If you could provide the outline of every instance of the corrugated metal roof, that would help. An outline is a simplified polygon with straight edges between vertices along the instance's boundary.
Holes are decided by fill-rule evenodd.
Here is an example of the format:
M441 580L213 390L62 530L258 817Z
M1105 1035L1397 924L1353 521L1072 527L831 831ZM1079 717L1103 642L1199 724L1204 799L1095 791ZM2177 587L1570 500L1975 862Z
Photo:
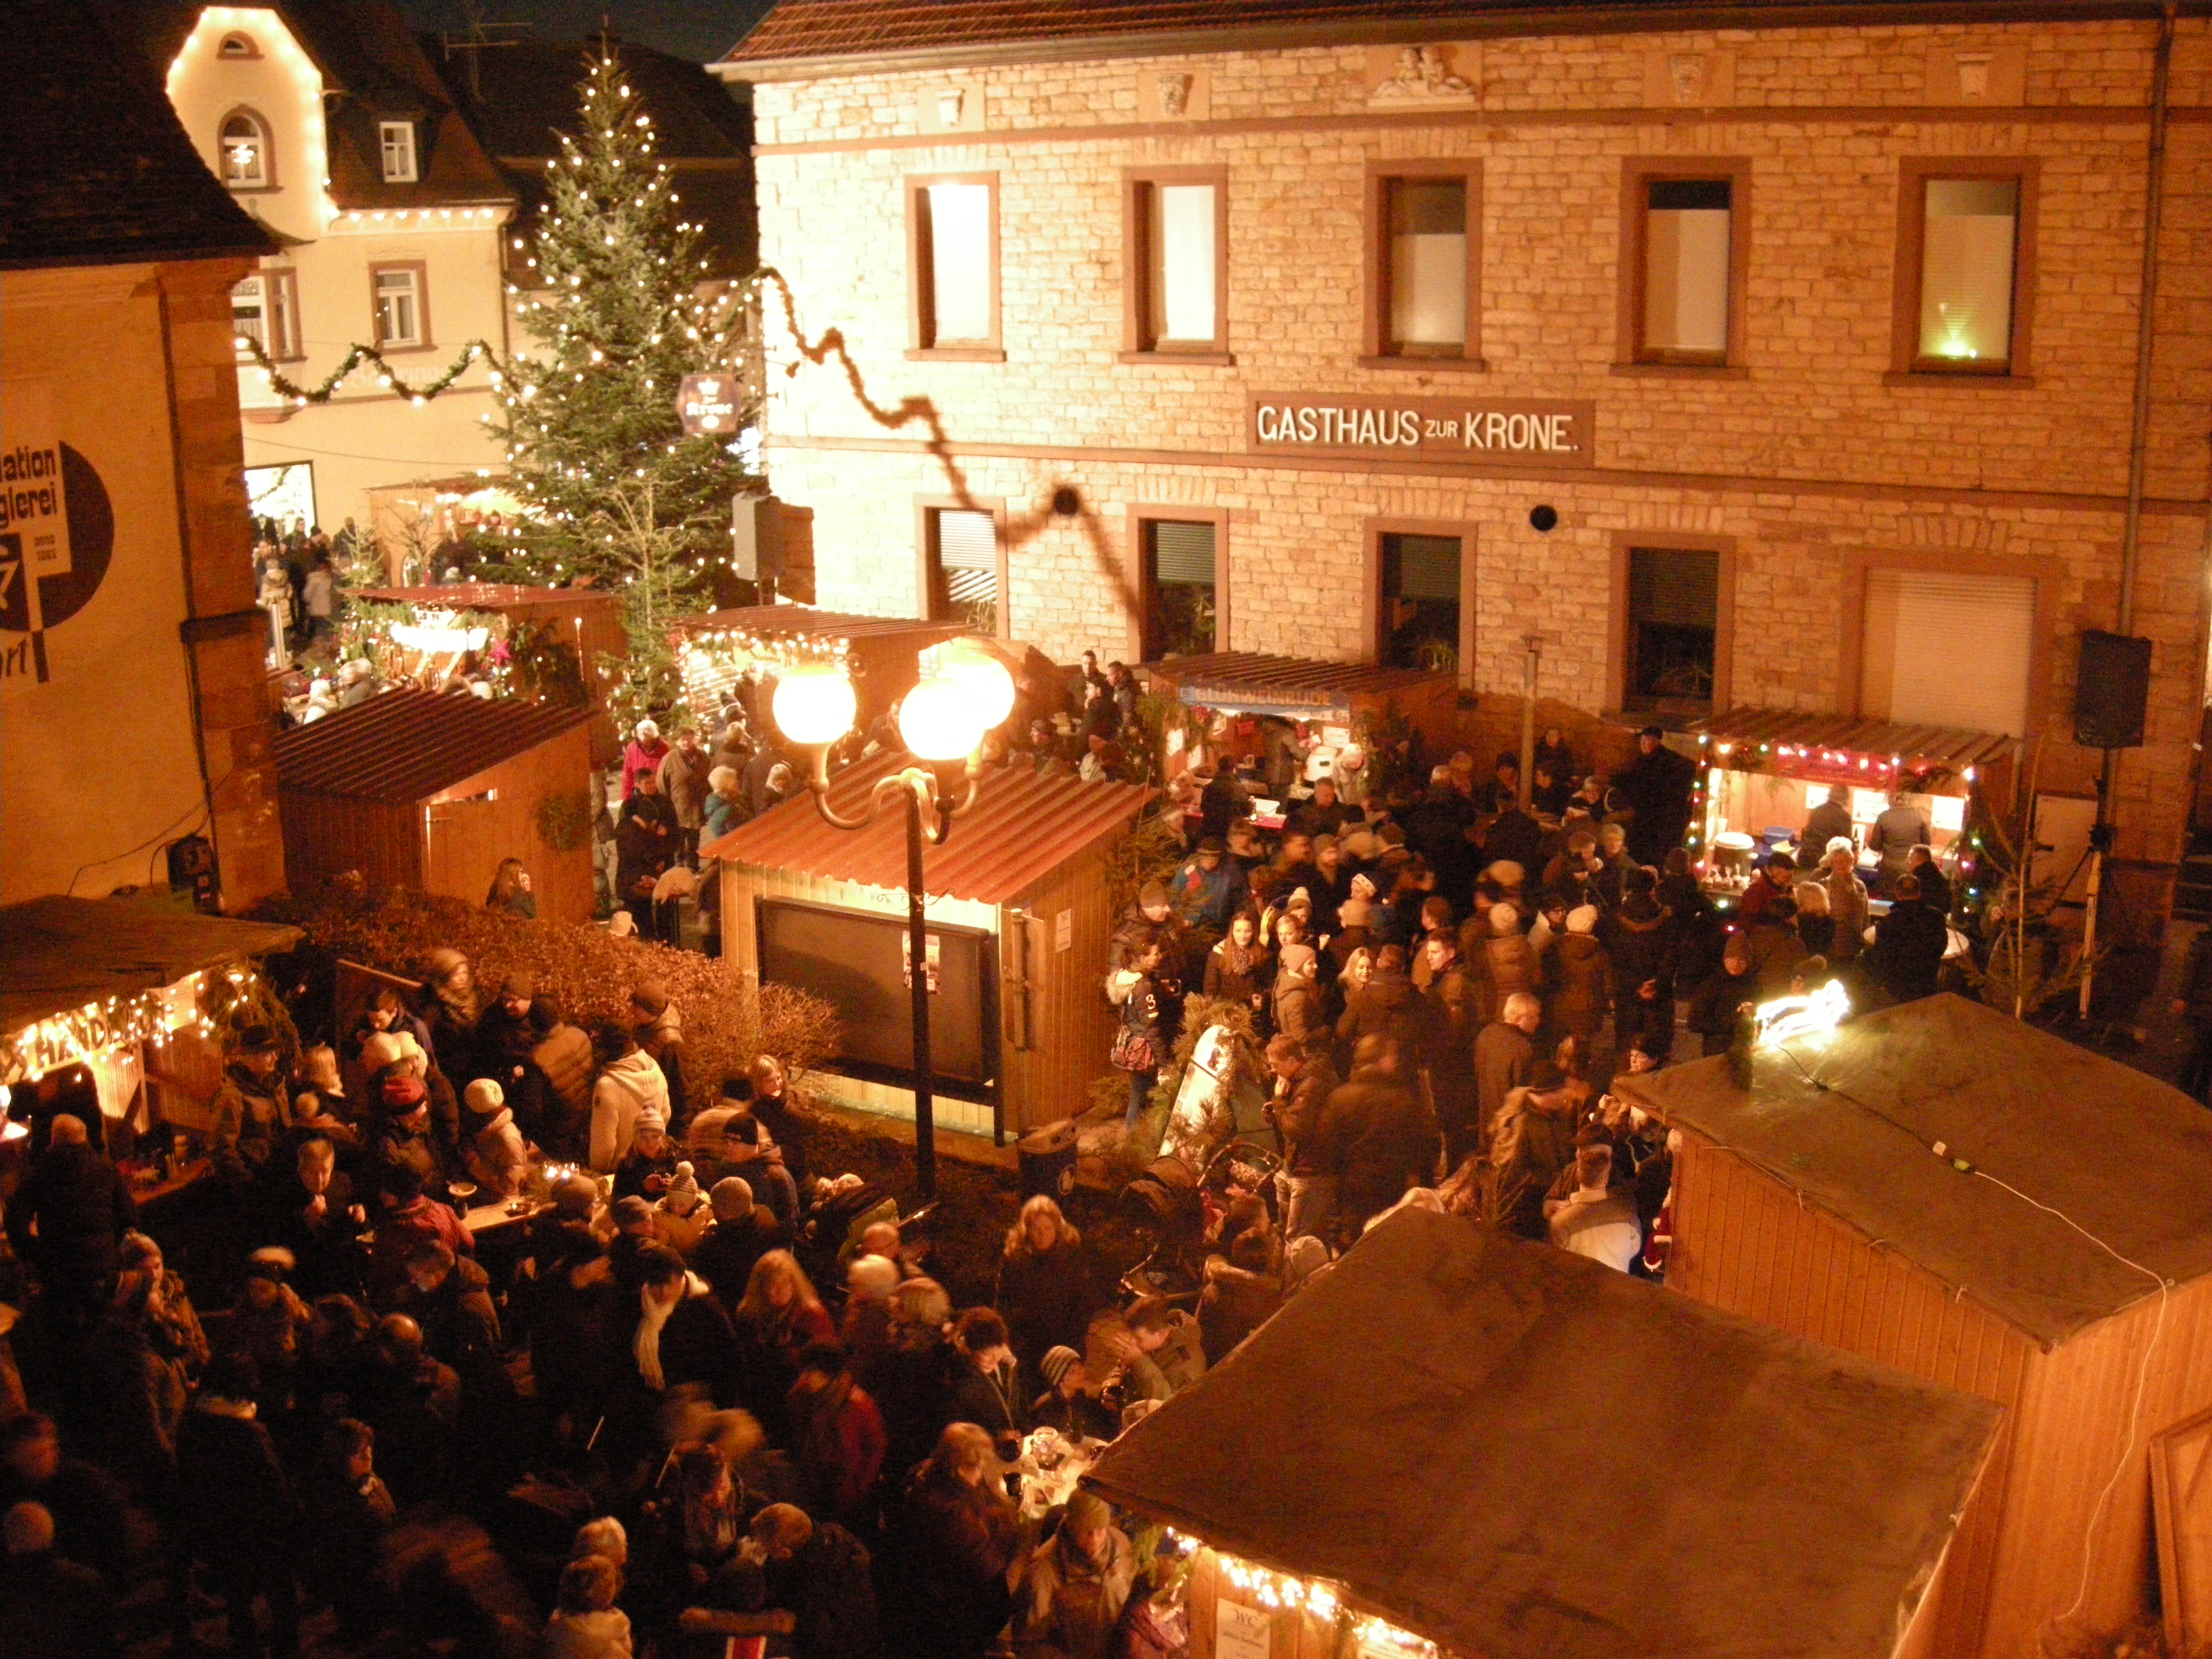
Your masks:
M954 637L970 631L965 623L893 617L866 616L827 611L804 605L779 605L719 610L689 617L674 624L674 632L682 636L733 629L757 635L780 635L798 637L831 637L852 640L903 634L926 634L933 641Z
M1240 696L1272 703L1310 703L1317 709L1339 706L1351 695L1382 695L1450 678L1432 672L1367 663L1314 659L1247 652L1229 652L1170 659L1146 665L1146 672L1173 681L1184 702L1226 702Z
M272 746L281 787L391 804L410 804L430 799L455 785L592 720L592 708L402 690L384 693L362 704L280 734Z
M926 869L929 894L996 905L1017 899L1034 883L1102 837L1124 829L1154 793L1144 786L1083 781L1069 774L1044 775L1019 768L991 769L981 778L976 804L956 820L944 845L927 849ZM840 831L822 820L809 794L778 805L701 851L761 870L903 891L907 884L903 811L885 811L860 831ZM855 763L832 779L829 792L831 808L848 818L864 811L876 781L908 762L904 755L889 755Z
M2017 740L2010 737L1961 728L1903 725L1859 717L1809 712L1733 708L1715 715L1689 720L1675 729L1730 742L1782 744L1872 756L1895 756L1905 761L1935 761L1957 767L1984 763L2008 752Z

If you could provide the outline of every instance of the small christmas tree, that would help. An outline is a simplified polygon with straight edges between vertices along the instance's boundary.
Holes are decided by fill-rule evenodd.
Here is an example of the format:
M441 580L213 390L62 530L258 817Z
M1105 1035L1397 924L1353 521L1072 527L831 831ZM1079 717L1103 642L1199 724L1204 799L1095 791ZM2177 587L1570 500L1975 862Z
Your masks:
M580 91L580 132L561 136L562 155L548 163L550 193L533 252L543 288L520 299L520 312L535 339L498 381L498 428L508 447L512 489L529 511L507 568L523 579L551 583L582 577L624 596L634 671L666 667L666 623L703 597L709 568L728 557L732 498L758 488L723 437L684 434L676 402L686 374L733 371L733 300L702 295L708 264L700 253L701 227L682 218L671 174L654 157L653 129L612 54L591 60Z

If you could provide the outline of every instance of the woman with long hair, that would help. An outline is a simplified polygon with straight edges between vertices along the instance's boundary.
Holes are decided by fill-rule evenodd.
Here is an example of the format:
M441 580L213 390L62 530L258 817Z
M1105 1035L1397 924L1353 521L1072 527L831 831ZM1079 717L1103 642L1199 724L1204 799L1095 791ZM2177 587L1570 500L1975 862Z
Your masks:
M1101 1304L1093 1291L1079 1233L1051 1196L1041 1194L1028 1198L1006 1238L994 1304L1006 1322L1014 1352L1026 1378L1042 1382L1041 1361L1048 1349L1060 1345L1081 1349L1088 1319Z
M781 1441L790 1390L799 1376L800 1358L811 1343L836 1341L836 1329L807 1275L789 1249L769 1249L754 1265L733 1320L746 1362L742 1368L746 1398L743 1401L775 1438Z
M532 879L520 859L509 857L501 860L490 887L484 904L488 909L528 919L536 919L537 910Z
M972 1423L952 1423L942 1431L930 1455L916 1467L906 1486L899 1526L893 1529L899 1559L885 1583L896 1586L895 1644L890 1650L923 1659L980 1659L1008 1618L1012 1605L1006 1573L1018 1547L1017 1513L1005 1490L1001 1464L988 1432Z

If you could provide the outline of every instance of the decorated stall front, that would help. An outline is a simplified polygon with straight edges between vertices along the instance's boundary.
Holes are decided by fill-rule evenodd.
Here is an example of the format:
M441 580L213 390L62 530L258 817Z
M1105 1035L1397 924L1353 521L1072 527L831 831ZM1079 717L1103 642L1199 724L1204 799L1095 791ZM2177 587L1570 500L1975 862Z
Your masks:
M207 1106L219 1085L225 1030L252 1022L246 1010L265 1000L255 959L291 947L301 936L296 927L211 917L148 899L88 899L50 896L0 908L0 1150L22 1145L36 1120L65 1109L80 1115L113 1153L128 1158L156 1124L189 1131L207 1127ZM181 1172L151 1160L149 1148L148 1185Z
M1455 675L1364 663L1328 661L1245 652L1230 652L1170 659L1145 667L1153 686L1170 693L1194 718L1164 727L1161 775L1170 781L1200 758L1228 759L1280 786L1295 775L1294 791L1332 767L1336 753L1355 744L1364 761L1418 734L1434 759L1449 754L1455 744L1458 688ZM1356 778L1343 780L1358 793Z
M1115 1022L1101 988L1115 918L1106 882L1109 853L1152 797L1149 789L1013 767L986 769L974 805L957 818L945 843L927 851L926 909L936 1122L978 1133L1023 1130L1083 1111L1091 1083L1106 1069ZM721 860L721 920L725 956L749 978L794 985L827 997L840 1009L840 1051L815 1081L846 1105L900 1115L912 1113L906 849L902 815L886 812L857 832L830 830L805 793L778 805L700 850ZM878 779L907 760L902 753L859 762L831 779L828 803L842 815L858 816Z
M1995 1406L1710 1310L1590 1261L1411 1206L1386 1218L1227 1358L1121 1436L1093 1464L1084 1483L1136 1518L1165 1524L1164 1550L1190 1554L1185 1603L1191 1659L1619 1659L1626 1654L1698 1659L1817 1652L1829 1659L1889 1659L1914 1626L1921 1596L1999 1428Z
M601 718L588 708L397 690L278 736L274 745L288 869L299 890L356 871L374 887L402 887L483 902L504 860L519 859L532 878L539 918L580 924L592 916L592 727Z
M1963 902L1975 888L1978 828L1972 820L1974 793L1998 799L2010 782L2016 741L2008 737L1961 729L1904 726L1855 717L1753 708L1734 708L1687 722L1673 742L1695 747L1698 781L1689 845L1710 889L1723 896L1741 892L1763 855L1800 836L1810 811L1841 786L1863 869L1879 861L1868 847L1868 832L1897 793L1926 816L1931 846Z
M796 604L720 610L687 618L672 626L670 635L682 676L682 701L702 720L711 719L732 702L745 702L753 686L776 679L791 666L827 665L846 668L858 697L857 728L865 732L920 678L920 654L930 647L970 632L965 623L844 614ZM764 720L768 710L763 700L757 710Z
M619 674L608 659L627 660L629 647L619 595L592 588L544 588L501 583L469 583L426 586L366 588L351 594L339 635L341 656L364 656L382 683L440 691L481 679L492 695L605 706L609 688Z
M2212 1400L2212 1115L2163 1082L1948 994L1915 1001L1752 1053L1747 1089L1722 1056L1614 1081L1615 1089L1679 1131L1667 1285L1692 1299L2002 1405L2006 1425L1929 1601L1936 1611L1912 1655L2007 1655L2054 1651L2048 1639L2124 1630L2147 1610L2154 1580L2147 1441Z

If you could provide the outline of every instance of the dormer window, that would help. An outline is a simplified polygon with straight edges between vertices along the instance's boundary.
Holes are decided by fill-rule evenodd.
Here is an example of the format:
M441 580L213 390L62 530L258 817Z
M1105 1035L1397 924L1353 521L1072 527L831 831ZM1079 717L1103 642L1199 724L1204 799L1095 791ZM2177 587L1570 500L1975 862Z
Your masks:
M234 31L223 35L216 50L218 58L224 59L255 59L263 56L252 38L245 33Z
M408 121L386 121L379 123L383 180L392 183L415 183L418 179L415 123Z
M266 125L257 116L242 109L226 118L219 131L222 179L228 186L234 190L267 189L273 181Z

